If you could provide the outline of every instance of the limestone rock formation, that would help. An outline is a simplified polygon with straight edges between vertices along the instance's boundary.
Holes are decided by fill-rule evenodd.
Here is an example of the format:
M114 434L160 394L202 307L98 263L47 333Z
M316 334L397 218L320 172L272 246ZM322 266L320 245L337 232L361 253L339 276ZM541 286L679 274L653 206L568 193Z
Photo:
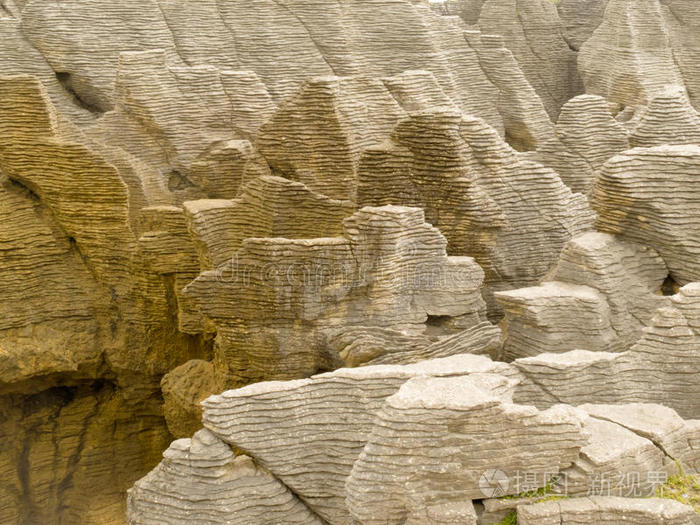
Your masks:
M653 491L660 478L634 482L633 472L692 473L700 470L700 296L698 180L700 151L700 9L690 0L452 0L439 7L426 0L245 0L185 2L181 0L0 0L0 443L0 523L23 525L114 525L124 523L129 486L128 523L229 523L479 523L517 508L521 522L694 522L686 507L651 500L575 499L543 505L520 490L562 490L565 476L571 496L591 493L596 475L627 474L618 492ZM523 473L538 479L525 488L519 483ZM515 497L499 502L493 486Z
M671 298L671 305L660 308L645 327L641 338L626 352L617 354L576 350L562 354L545 354L517 360L513 363L525 375L514 395L514 400L519 403L545 407L555 403L657 403L675 409L682 418L697 419L700 414L700 405L697 398L697 385L693 378L700 368L698 353L697 312L700 307L700 285L696 283L681 288L680 292Z
M561 18L563 29L563 35L571 49L575 51L579 51L581 47L592 35L603 20L606 6L609 0L559 0L556 4L560 20Z
M694 30L689 30L684 26L697 27L698 15L692 2L651 0L609 0L601 23L588 40L582 45L578 58L578 66L587 93L599 95L624 106L647 105L670 84L687 85L693 103L697 106L697 50L700 44Z
M484 494L480 479L486 470L495 469L506 473L512 481L519 470L542 476L546 472L555 473L571 464L587 439L579 414L570 407L559 406L540 412L533 408L513 405L489 395L473 384L471 378L416 378L404 384L396 394L389 398L379 412L371 434L347 481L347 504L355 522L366 524L379 523L403 523L407 515L413 513L412 507L428 507L437 502L453 502L482 498ZM519 437L511 443L501 441L495 449L494 442L502 437L504 432L511 432ZM556 435L557 439L542 448L544 437ZM516 483L506 483L505 478L503 484L514 488Z
M635 148L614 157L606 163L595 183L591 195L591 206L598 212L597 227L600 231L615 234L647 246L652 246L664 260L674 280L681 285L700 280L698 233L699 224L696 209L698 185L700 181L697 176L700 159L700 146L694 145L665 146L646 148Z
M202 360L191 360L167 373L161 382L161 389L163 394L165 416L170 433L175 437L182 438L190 436L202 427L201 421L202 413L200 404L204 399L221 390L216 380L213 366L210 362Z
M561 177L563 182L576 192L588 194L598 172L606 161L615 155L629 149L630 141L626 129L613 118L606 100L602 97L590 95L581 95L570 100L564 105L559 116L553 137L539 145L532 157L546 166L556 171ZM657 140L663 141L663 137L657 137L659 132L655 130L651 132Z
M403 383L418 375L442 376L479 375L495 378L496 383L490 383L495 390L505 396L512 388L512 380L496 374L502 371L512 375L505 364L494 363L484 356L461 355L404 366L383 365L346 369L297 381L259 383L208 398L204 403L203 425L224 441L254 458L278 478L324 519L333 523L346 523L350 517L344 503L345 493L344 484L371 431L375 413L388 397L396 393Z
M576 67L576 54L569 48L562 32L562 26L555 3L548 0L486 0L481 9L479 19L479 26L483 32L502 35L516 58L529 82L538 94L551 118L555 120L562 105L569 99L581 93Z
M129 525L152 525L166 523L189 522L215 524L239 523L244 524L321 524L322 522L282 484L250 458L243 455L235 456L231 448L207 430L200 430L191 439L175 440L163 454L164 459L157 468L136 483L129 493Z
M185 295L197 303L201 312L217 326L217 336L214 363L220 385L230 388L265 379L293 379L340 366L340 357L326 341L341 328L390 326L417 335L424 331L429 316L465 317L470 321L464 329L485 319L485 305L480 293L484 273L471 258L446 256L444 236L426 222L420 209L387 206L377 208L365 207L343 221L343 236L313 239L247 238L237 253L233 268L224 264L216 270L207 270L185 288Z
M518 523L525 525L572 525L580 523L603 523L615 525L633 522L640 525L694 525L700 522L700 518L694 511L692 507L673 500L655 498L643 499L636 499L617 497L599 496L586 498L575 498L564 500L539 503L518 508Z
M565 243L572 237L588 228L592 217L583 197L572 193L554 172L522 158L482 121L467 117L453 110L418 112L397 125L391 141L367 149L361 163L357 202L362 205L398 204L423 207L426 211L426 218L446 236L450 255L470 255L484 268L487 285L494 289L508 289L536 282L550 269ZM530 197L537 193L537 204ZM436 150L442 151L440 156L433 155Z
M630 144L634 147L650 147L668 144L700 144L700 117L690 103L686 90L678 86L669 86L666 90L653 97L641 115L630 136Z
M666 266L657 253L644 246L620 240L611 235L599 233L589 233L575 238L567 244L555 269L551 275L552 280L538 286L496 293L496 297L505 310L504 331L504 356L508 359L579 349L604 352L625 350L640 337L642 329L658 308L668 303L667 299L658 294L667 275Z

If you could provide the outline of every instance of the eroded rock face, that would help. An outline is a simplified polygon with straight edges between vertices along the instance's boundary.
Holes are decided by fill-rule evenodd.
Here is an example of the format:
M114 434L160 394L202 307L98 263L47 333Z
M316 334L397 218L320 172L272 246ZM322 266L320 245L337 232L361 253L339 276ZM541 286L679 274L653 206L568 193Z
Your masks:
M504 331L504 356L508 359L531 356L544 352L557 353L578 349L606 352L625 350L641 336L642 329L651 319L657 309L670 301L659 294L667 273L666 265L657 253L643 246L621 240L611 235L599 233L589 233L575 238L567 244L555 269L550 276L552 280L538 286L496 293L496 297L505 310Z
M515 492L515 473L523 469L541 477L546 473L555 473L571 464L587 438L579 415L570 407L557 406L541 413L532 407L523 407L506 403L475 385L472 378L416 378L404 384L398 392L387 400L379 412L371 434L346 483L348 509L357 523L402 523L415 507L429 507L433 504L483 498L484 494L480 479L488 469L497 469L510 477L502 482ZM501 440L506 429L519 437L510 444ZM543 437L557 434L557 441L542 448ZM499 447L494 450L493 443L499 439Z
M220 523L263 524L287 523L318 524L323 523L281 483L276 478L245 455L236 456L229 446L221 441L206 429L198 431L191 439L181 439L173 442L163 454L163 459L156 469L137 482L129 492L128 507L128 524L133 525L145 525L187 521L212 524Z
M601 23L581 48L578 59L578 66L587 92L603 96L624 106L646 105L670 84L686 85L691 92L691 100L697 105L696 95L698 78L696 69L698 42L696 32L686 30L697 25L698 13L692 2L683 1L665 2L658 0L633 1L629 0L609 0Z
M636 148L611 158L602 169L591 193L591 205L598 212L597 228L601 231L614 234L641 244L654 247L667 265L674 280L682 285L700 279L698 235L698 219L696 211L696 194L700 181L697 176L700 159L700 146L670 146L666 145L649 148Z
M205 272L186 287L185 294L198 304L200 311L217 326L215 365L221 386L234 387L265 379L290 379L340 367L340 357L327 342L330 336L350 327L390 327L417 335L426 330L427 316L446 316L466 319L465 329L485 319L485 305L480 293L484 273L471 257L447 257L444 237L433 227L425 222L423 212L415 208L386 206L364 208L343 221L343 236L312 239L250 238L245 240L234 261Z
M529 82L538 94L552 119L556 119L562 105L569 99L581 93L576 67L576 54L570 49L562 33L562 25L557 12L557 6L549 0L486 0L481 9L479 19L479 26L483 32L502 35L516 58Z
M673 500L653 498L647 499L634 499L618 497L597 496L588 498L575 498L568 500L538 503L534 505L523 506L518 508L518 522L527 525L543 525L572 524L586 522L595 522L615 524L622 524L633 520L641 525L672 524L693 524L700 523L700 519L692 507Z
M509 374L507 365L493 362L482 356L462 355L405 366L372 366L340 370L306 379L286 382L263 382L208 398L204 403L204 425L224 441L253 457L277 477L324 519L332 523L350 523L350 514L345 504L345 481L372 431L376 413L388 397L396 393L407 380L420 375L439 376L479 375L493 377L495 381L488 384L504 396L513 388L510 380L497 374L501 371Z
M502 468L511 495L521 470L539 478L533 489L550 481L545 474L570 475L572 495L589 493L591 476L619 471L696 472L700 447L698 368L697 172L700 8L688 0L458 0L438 13L424 0L190 2L150 0L118 4L101 0L0 0L0 441L0 523L123 524L127 488L155 466L130 492L130 523L482 523L483 473ZM689 521L686 508L592 499L596 508L567 505L523 507L522 520L617 521L621 514L643 520ZM524 504L517 497L493 512Z
M642 336L627 352L617 354L576 350L562 354L544 354L514 361L514 365L522 371L525 377L516 391L514 399L520 403L548 406L554 403L620 403L643 402L658 403L674 409L684 418L697 419L700 412L696 391L698 386L691 379L700 369L698 358L697 310L700 296L698 282L681 288L679 293L671 298L671 304L658 310L644 329Z

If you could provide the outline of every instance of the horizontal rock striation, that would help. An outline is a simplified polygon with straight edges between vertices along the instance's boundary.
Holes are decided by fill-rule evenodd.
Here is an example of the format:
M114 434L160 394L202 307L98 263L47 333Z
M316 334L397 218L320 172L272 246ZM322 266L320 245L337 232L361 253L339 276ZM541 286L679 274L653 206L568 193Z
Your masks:
M518 508L518 523L525 525L562 525L584 523L607 523L614 525L627 523L631 520L640 525L675 525L700 523L700 519L692 507L673 500L655 498L647 499L635 499L616 497L599 496L587 498L575 498L567 500L540 503L528 506L522 506Z
M323 523L282 484L250 458L243 455L236 456L229 446L219 440L207 430L201 430L190 439L182 439L173 442L163 454L164 459L152 472L137 482L129 492L129 525L151 525L167 522L193 521L197 523L224 524L234 522L242 524L284 523L317 524Z
M254 458L278 478L324 519L332 523L350 523L350 515L345 505L345 481L372 431L375 414L387 398L397 392L403 383L418 375L441 376L479 375L491 377L497 382L488 382L499 394L507 396L513 381L496 374L503 371L509 374L507 365L493 362L482 356L461 355L404 366L386 365L344 369L306 379L286 382L263 382L213 396L204 401L203 425L224 441Z

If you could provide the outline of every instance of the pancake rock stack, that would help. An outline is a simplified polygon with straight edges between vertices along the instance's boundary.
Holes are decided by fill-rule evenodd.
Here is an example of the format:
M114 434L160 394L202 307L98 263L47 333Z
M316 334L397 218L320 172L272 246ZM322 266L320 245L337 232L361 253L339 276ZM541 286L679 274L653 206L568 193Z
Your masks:
M344 0L247 0L184 2L173 0L0 0L0 442L0 523L90 525L185 523L492 524L516 512L521 523L614 522L694 523L696 514L683 503L647 497L664 494L666 478L689 479L700 470L700 220L698 182L700 175L700 10L692 0ZM622 475L616 490L600 495L600 480Z

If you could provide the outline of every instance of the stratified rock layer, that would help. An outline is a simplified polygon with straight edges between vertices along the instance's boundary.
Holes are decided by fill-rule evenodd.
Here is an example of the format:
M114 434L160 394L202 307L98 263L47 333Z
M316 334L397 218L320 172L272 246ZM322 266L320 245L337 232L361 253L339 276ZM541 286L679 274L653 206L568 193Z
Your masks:
M214 524L226 524L234 522L238 524L318 524L323 523L282 484L250 458L243 455L235 456L231 448L207 430L201 430L190 439L182 439L173 442L163 455L163 461L145 477L138 481L129 492L129 525L151 525L184 522Z
M204 403L204 425L223 440L252 457L276 476L317 513L331 523L350 523L350 515L345 505L345 481L372 431L376 413L387 398L397 392L403 383L418 375L441 376L478 375L494 377L493 388L504 395L513 387L505 377L494 375L502 371L509 374L507 365L492 362L487 357L462 355L404 366L373 366L340 370L308 379L284 382L264 382L210 397Z
M596 181L591 194L591 205L598 212L597 228L601 231L608 232L653 248L662 256L672 276L680 285L700 280L700 218L696 212L700 189L700 147L687 145L670 146L666 145L649 148L635 148L614 157L606 163Z

